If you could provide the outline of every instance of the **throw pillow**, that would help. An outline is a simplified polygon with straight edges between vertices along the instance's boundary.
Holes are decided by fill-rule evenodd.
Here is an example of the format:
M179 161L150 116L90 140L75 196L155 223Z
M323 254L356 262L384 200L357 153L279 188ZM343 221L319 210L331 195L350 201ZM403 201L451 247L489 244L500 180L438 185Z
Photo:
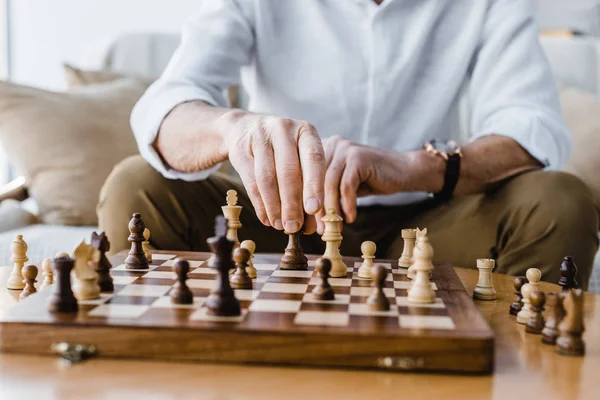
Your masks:
M567 171L577 176L585 182L593 193L597 206L600 210L600 160L598 156L600 150L600 99L596 96L582 91L574 87L562 86L560 90L560 98L566 124L572 134L573 144L573 150L566 167Z
M44 223L64 225L97 225L96 207L101 187L115 164L127 157L137 153L137 148L129 123L131 109L147 87L146 83L137 79L121 79L110 82L77 88L67 93L51 92L0 81L0 140L14 166L27 176L29 184L29 192L39 205L41 219Z

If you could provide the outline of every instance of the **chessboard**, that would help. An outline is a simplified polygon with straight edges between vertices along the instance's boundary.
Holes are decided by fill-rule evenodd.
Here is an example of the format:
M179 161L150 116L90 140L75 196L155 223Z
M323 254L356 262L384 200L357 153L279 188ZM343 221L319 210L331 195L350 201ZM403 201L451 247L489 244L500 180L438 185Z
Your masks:
M46 303L51 291L46 289L29 296L7 311L0 319L0 351L52 355L52 345L59 342L96 345L99 357L115 357L188 361L364 368L398 371L407 370L488 373L492 372L494 342L493 333L450 265L436 265L431 277L437 297L433 304L410 304L406 298L410 283L405 270L392 260L374 260L389 270L383 291L391 304L390 311L371 311L364 302L372 290L371 281L358 278L359 258L343 257L348 268L346 277L329 279L335 291L334 301L316 301L310 294L319 279L314 267L316 257L309 256L309 270L281 270L278 264L281 255L255 254L254 263L257 273L252 290L235 290L235 295L242 305L242 316L220 317L208 315L202 305L215 283L216 271L208 266L209 253L155 251L149 269L139 270L125 269L126 251L111 257L114 293L102 293L100 300L79 301L78 313L49 313ZM171 304L169 293L176 281L172 263L179 257L189 260L190 268L187 283L194 295L194 304L184 305Z

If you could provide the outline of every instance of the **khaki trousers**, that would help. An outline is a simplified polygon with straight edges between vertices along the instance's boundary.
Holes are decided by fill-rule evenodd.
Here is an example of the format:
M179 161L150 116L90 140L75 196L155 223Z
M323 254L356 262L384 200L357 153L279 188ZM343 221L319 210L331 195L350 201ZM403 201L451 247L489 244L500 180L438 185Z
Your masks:
M529 267L541 268L545 281L558 282L561 261L565 255L572 255L578 267L578 280L581 287L587 288L598 243L598 214L588 188L577 178L567 173L536 171L514 177L486 193L455 198L447 204L436 206L431 202L405 206L386 207L378 206L360 208L356 222L343 228L342 255L359 256L362 240L373 240L377 245L377 257L398 259L402 251L401 229L414 227L427 228L435 253L435 260L463 267L476 268L476 258L496 258L496 272L523 276ZM280 231L262 225L256 217L243 185L225 175L216 174L203 181L191 182L165 179L138 155L125 160L114 169L103 188L98 209L100 228L106 232L111 242L111 252L127 249L128 223L133 212L140 212L151 233L150 243L154 248L172 250L209 251L205 240L212 236L215 216L220 215L227 189L237 190L242 211L240 219L243 226L239 231L240 240L253 239L259 253L282 253L287 243L287 236ZM317 254L324 252L324 244L317 234L301 238L306 253Z

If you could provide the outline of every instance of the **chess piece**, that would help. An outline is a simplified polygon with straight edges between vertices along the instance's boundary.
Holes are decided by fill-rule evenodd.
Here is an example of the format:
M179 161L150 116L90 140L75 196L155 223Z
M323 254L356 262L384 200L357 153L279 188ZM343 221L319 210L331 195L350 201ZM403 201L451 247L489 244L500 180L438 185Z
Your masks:
M381 265L377 264L373 266L371 271L373 291L366 301L368 308L373 311L387 311L391 308L388 300L383 290L384 285L388 272L386 268Z
M567 355L580 356L585 354L585 344L582 339L582 335L584 330L583 311L583 305L584 299L583 294L583 290L579 289L571 289L564 294L563 306L566 314L558 326L559 331L559 335L556 341L556 352L563 355Z
M565 314L562 302L563 301L561 295L554 293L549 293L546 297L546 305L547 315L545 325L542 331L542 343L554 345L559 334L558 326Z
M74 251L73 256L75 262L73 270L75 277L74 283L72 289L76 298L79 300L91 300L100 298L100 288L98 282L98 275L92 266L100 261L100 252L91 245L81 241Z
M473 294L473 298L479 300L497 300L497 294L495 289L493 285L492 276L492 272L495 266L495 260L491 259L477 259L477 267L479 271L479 275L478 282L474 290Z
M208 239L207 242L215 255L214 266L217 270L217 276L215 288L211 292L205 303L208 315L223 316L237 316L241 315L241 310L239 301L235 297L234 292L230 284L229 277L229 270L233 268L232 254L235 242L226 238L227 226L227 220L221 216L217 216L215 230L216 236Z
M257 272L255 267L254 266L253 262L254 254L256 247L255 242L251 240L245 240L241 243L240 247L248 250L250 254L250 258L248 261L248 265L246 269L246 271L248 275L251 279L255 279L257 276Z
M519 276L514 279L514 286L515 290L514 293L516 296L515 300L510 306L509 313L516 316L521 309L523 304L522 301L523 297L521 291L523 285L528 282L525 276Z
M98 277L98 283L101 292L114 292L114 287L113 280L110 274L110 270L112 265L106 256L106 252L110 251L110 243L104 232L100 233L92 232L91 244L99 253L99 259L97 263L94 263L94 267Z
M17 235L15 240L11 243L11 249L12 255L10 261L13 262L13 268L7 282L7 289L19 290L25 288L25 283L23 282L22 271L23 266L28 260L26 253L28 248L27 244L23 239L23 235Z
M252 280L248 274L246 270L250 256L250 252L246 249L240 247L235 250L233 254L233 258L235 262L236 267L236 271L231 277L231 286L235 289L253 289Z
M532 315L527 322L525 328L526 332L540 335L545 325L545 321L542 313L544 310L544 306L546 299L544 292L540 291L533 291L529 296L532 311Z
M44 279L39 288L40 291L43 290L54 283L54 276L53 271L51 265L52 259L50 258L46 258L42 261L41 266L42 271L44 278Z
M177 278L176 277L177 281L170 293L171 302L174 304L193 304L193 295L186 282L190 268L189 262L183 259L178 258L174 261L173 268Z
M143 233L145 229L145 225L139 213L134 213L132 218L129 223L129 229L130 233L128 240L131 244L129 254L125 260L126 269L148 269L149 267L148 261L144 253L142 245L144 238Z
M228 190L226 195L226 199L227 205L222 207L223 214L227 219L228 223L227 238L235 243L234 249L239 247L240 243L238 237L238 231L242 226L242 225L239 219L242 210L241 206L237 205L238 200L238 196L237 191L233 190Z
M331 268L331 261L325 258L320 258L316 260L316 268L320 276L321 280L319 284L315 286L312 292L313 297L315 300L326 301L335 300L335 295L332 287L328 281Z
M412 262L413 253L416 241L416 229L403 229L401 232L402 238L404 242L403 250L401 256L398 261L398 266L404 268L409 268Z
M407 272L407 278L411 280L415 279L415 270L413 266L414 262L414 251L416 247L418 247L420 242L424 236L426 236L427 229L420 230L419 228L416 228L415 231L416 240L415 238L415 244L412 251L412 256L410 261L410 265Z
M37 292L34 284L37 283L36 278L38 274L38 268L34 265L26 265L22 270L23 280L25 287L21 293L19 297L21 300L36 292Z
M147 260L150 264L152 261L152 254L149 247L150 231L147 227L143 232L144 240L142 243L142 247Z
M436 295L430 280L430 273L433 269L433 265L432 261L433 257L433 248L426 233L427 233L427 228L422 231L418 231L418 236L420 233L420 239L418 244L414 250L414 262L412 266L415 272L415 277L412 285L408 292L408 301L411 303L431 303L435 302Z
M371 241L364 241L361 245L361 249L363 261L358 271L358 278L371 279L371 270L374 265L374 261L376 249L376 244Z
M539 291L539 282L541 278L541 271L536 268L529 268L526 273L526 277L528 282L521 287L523 305L522 309L518 312L516 320L518 324L526 324L532 316L532 312L531 305L529 297L532 292Z
M335 209L332 208L327 210L327 214L321 219L325 224L325 229L321 239L326 242L326 249L322 257L329 259L332 264L332 268L330 272L330 277L336 278L341 277L346 277L347 273L347 267L343 260L339 250L343 237L342 238L340 224L343 220L340 216L336 214Z
M300 234L299 231L294 233L284 232L289 236L288 243L283 255L280 260L280 269L285 270L308 270L308 260L304 253L299 240Z
M56 284L53 285L53 291L48 301L48 308L49 312L60 313L69 313L78 311L78 304L71 287L71 272L74 266L74 260L70 258L64 253L59 253L60 257L55 257L53 260L53 269L57 276Z
M573 261L571 256L566 256L561 264L560 269L560 277L558 285L562 287L562 293L566 293L570 289L578 289L578 283L576 279L577 271L577 267Z

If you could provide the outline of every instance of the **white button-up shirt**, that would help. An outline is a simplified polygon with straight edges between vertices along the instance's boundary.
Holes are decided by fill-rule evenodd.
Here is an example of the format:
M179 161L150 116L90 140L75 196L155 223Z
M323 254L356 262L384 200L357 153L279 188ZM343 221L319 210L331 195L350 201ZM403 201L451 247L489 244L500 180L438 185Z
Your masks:
M540 44L534 19L535 2L531 0L385 0L379 5L372 0L200 0L199 10L184 27L181 44L161 77L148 90L133 110L132 124L142 156L166 177L193 180L205 179L215 169L185 174L165 166L152 146L163 119L175 106L186 101L201 100L216 106L227 107L226 88L241 82L249 95L249 110L307 121L314 124L323 138L339 135L357 142L402 152L421 148L424 141L432 138L461 140L460 100L464 92L469 106L468 129L471 139L491 134L508 135L549 168L557 169L567 160L570 150L570 135L564 126L553 77ZM369 203L398 203L414 201L417 193L364 199Z

